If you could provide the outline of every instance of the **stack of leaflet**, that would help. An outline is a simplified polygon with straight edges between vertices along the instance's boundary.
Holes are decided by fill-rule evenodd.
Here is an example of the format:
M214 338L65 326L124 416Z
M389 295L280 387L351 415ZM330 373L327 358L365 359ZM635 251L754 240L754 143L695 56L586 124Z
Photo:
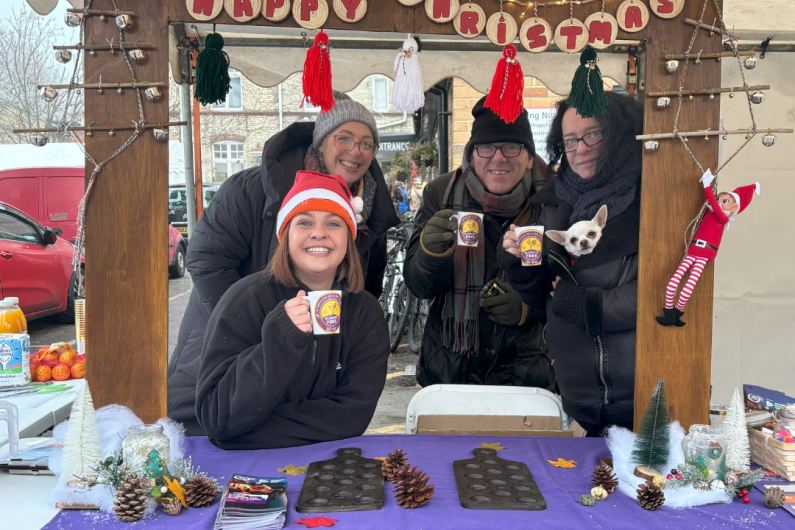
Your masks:
M214 530L280 529L284 527L287 504L286 490L288 481L284 477L274 478L266 478L241 475L234 475L224 491L214 526Z

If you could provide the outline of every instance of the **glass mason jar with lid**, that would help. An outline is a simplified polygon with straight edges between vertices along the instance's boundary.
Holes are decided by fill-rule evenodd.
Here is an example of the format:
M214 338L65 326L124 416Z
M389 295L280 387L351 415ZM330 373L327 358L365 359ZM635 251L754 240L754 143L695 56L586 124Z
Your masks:
M706 467L709 473L706 480L723 480L725 469L725 441L720 427L707 425L692 425L683 442L683 450L686 461L697 461Z
M168 437L164 433L163 426L158 424L153 424L149 425L140 425L129 427L128 432L128 436L122 441L122 455L124 464L132 470L140 470L144 469L150 453L154 450L158 452L164 463L168 463L170 459L170 442Z

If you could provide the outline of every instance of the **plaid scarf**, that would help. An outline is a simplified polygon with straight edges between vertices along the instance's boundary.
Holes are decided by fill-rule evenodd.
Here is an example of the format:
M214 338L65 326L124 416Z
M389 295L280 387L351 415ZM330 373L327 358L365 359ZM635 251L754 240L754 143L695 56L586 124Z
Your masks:
M485 225L481 229L481 236L476 247L457 245L454 255L454 285L452 293L447 294L442 312L445 346L449 349L470 356L478 353L479 341L480 292L484 284L485 268ZM533 175L529 169L511 193L504 195L494 195L489 193L466 160L464 160L460 170L454 174L445 192L443 200L444 208L459 211L475 211L479 213L492 214L502 217L516 217L522 211L530 192ZM473 200L478 206L474 209L472 205Z

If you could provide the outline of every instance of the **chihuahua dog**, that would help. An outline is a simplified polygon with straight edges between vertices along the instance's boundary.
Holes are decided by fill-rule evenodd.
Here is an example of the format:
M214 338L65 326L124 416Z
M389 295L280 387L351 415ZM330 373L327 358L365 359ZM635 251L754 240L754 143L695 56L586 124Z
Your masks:
M588 221L586 220L575 223L567 231L550 230L545 233L551 239L564 247L571 256L577 258L592 253L601 238L603 229L606 223L608 213L606 205L603 205L592 220Z

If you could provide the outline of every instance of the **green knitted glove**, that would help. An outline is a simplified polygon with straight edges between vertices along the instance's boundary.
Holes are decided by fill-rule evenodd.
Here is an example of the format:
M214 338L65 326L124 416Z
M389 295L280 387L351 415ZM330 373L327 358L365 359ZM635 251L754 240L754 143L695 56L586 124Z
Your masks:
M426 224L421 235L421 242L424 249L429 252L435 254L442 254L446 252L455 241L456 237L457 221L449 219L456 213L452 210L448 209L438 211Z
M523 304L518 295L508 282L498 279L494 282L507 294L486 298L481 301L481 306L483 310L490 314L489 319L500 324L508 326L519 325L522 321L524 315Z

